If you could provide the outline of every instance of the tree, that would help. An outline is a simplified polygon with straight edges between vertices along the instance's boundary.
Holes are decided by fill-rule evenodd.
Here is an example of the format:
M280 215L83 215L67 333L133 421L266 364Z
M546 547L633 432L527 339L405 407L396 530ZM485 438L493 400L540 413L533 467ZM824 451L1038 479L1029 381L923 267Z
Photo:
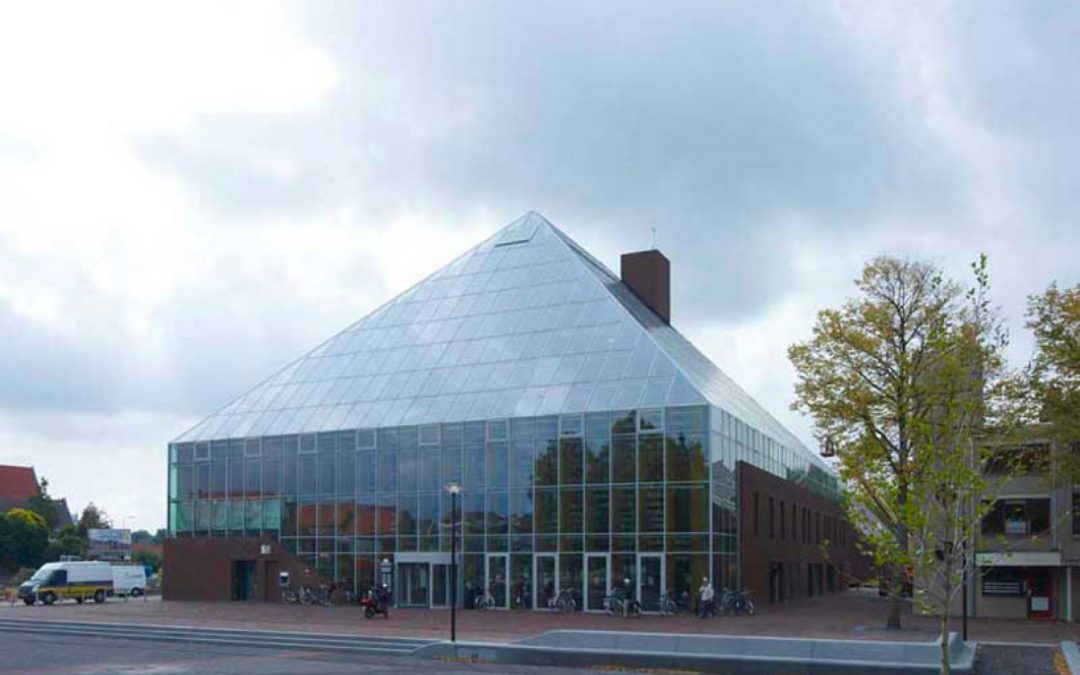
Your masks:
M112 525L105 511L90 503L84 509L77 525L77 529L79 536L85 539L89 529L110 529Z
M1080 285L1060 291L1056 284L1051 284L1044 293L1028 297L1027 326L1033 333L1035 340L1035 354L1028 372L1028 382L1040 420L1049 423L1049 432L1063 450L1080 439ZM1080 476L1080 460L1075 453L1059 453L1063 468L1074 476Z
M161 569L162 559L160 554L151 550L139 550L132 555L134 562L150 566L155 572Z
M32 511L20 508L12 508L6 512L0 521L0 564L8 568L29 567L36 567L43 564L48 544L48 529L44 519Z
M48 492L48 482L44 476L39 480L37 493L27 501L29 509L41 516L45 521L50 532L56 530L60 524L60 515L55 503L51 498Z
M68 525L61 529L55 538L51 539L49 543L49 559L58 559L64 555L81 557L85 557L88 548L86 538L80 536L75 525Z
M975 265L976 286L966 295L959 284L944 279L940 269L928 263L880 257L868 263L855 283L857 293L839 308L819 311L810 341L791 345L788 355L797 372L796 399L792 407L812 415L817 435L835 451L849 516L862 534L862 541L880 568L887 571L891 600L886 626L896 629L901 627L902 589L914 574L937 578L939 584L948 585L954 577L951 571L962 544L978 526L979 512L965 506L986 487L971 449L977 435L983 433L989 405L1008 391L1001 354L1008 338L988 308L985 258ZM950 540L957 551L939 560L939 544Z

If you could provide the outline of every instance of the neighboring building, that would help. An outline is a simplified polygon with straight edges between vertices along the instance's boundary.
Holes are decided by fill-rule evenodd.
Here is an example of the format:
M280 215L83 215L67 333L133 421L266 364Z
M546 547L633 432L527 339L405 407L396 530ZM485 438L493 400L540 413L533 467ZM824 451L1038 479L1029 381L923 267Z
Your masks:
M6 512L9 508L25 507L28 502L39 494L39 487L35 471L33 467L5 465L0 465L0 513Z
M979 570L969 596L973 616L995 618L1020 618L1073 620L1080 615L1080 593L1074 590L1074 567L1080 565L1080 487L1057 479L1058 468L1052 442L1042 441L999 452L999 461L991 464L990 472L1009 477L1001 490L990 514L984 519L974 561Z
M459 556L463 605L487 588L499 607L544 607L567 588L586 610L599 610L608 590L628 579L647 609L655 609L662 593L691 598L705 577L718 588L749 586L761 604L841 589L855 546L838 505L838 480L826 465L670 325L669 261L655 249L623 256L621 280L538 214L529 213L254 388L169 443L169 536L165 545L165 598L276 599L278 571L289 570L294 583L311 572L364 590L391 574L397 605L445 606L449 599L451 500L446 484L461 484ZM827 557L818 544L826 539L835 543Z
M0 515L12 508L28 508L31 500L39 495L39 484L34 468L25 466L0 465ZM72 524L72 519L65 499L52 500L57 517L56 530Z

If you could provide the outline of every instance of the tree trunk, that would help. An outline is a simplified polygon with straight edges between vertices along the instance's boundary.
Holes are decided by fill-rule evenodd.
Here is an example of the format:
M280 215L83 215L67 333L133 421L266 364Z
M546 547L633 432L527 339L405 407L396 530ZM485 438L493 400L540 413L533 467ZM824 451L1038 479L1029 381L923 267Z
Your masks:
M901 629L901 620L902 598L903 588L902 573L899 565L894 565L891 570L890 589L890 603L889 612L887 620L887 629L897 630Z
M896 563L892 570L892 583L890 605L886 628L892 630L901 630L901 613L903 601L905 571L902 565ZM903 522L896 524L896 538L899 549L902 553L900 557L903 561L908 550L908 528ZM900 484L897 496L897 502L902 510L907 500L907 484Z
M942 605L941 628L940 644L941 652L941 666L940 671L941 675L950 675L951 671L951 666L949 650L949 627L951 606L952 588L948 575L951 574L951 568L947 568L947 572L943 586L943 595L944 599Z
M940 640L941 660L940 675L950 675L951 671L951 666L949 650L949 612L947 606L941 620L941 635Z

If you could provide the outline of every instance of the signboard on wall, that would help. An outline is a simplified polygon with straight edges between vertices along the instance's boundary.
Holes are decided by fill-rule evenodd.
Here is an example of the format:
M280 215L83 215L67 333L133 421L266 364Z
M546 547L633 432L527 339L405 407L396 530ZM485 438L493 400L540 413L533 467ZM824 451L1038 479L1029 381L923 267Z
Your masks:
M131 531L127 529L87 529L88 541L88 556L103 559L125 560L130 558L132 546Z

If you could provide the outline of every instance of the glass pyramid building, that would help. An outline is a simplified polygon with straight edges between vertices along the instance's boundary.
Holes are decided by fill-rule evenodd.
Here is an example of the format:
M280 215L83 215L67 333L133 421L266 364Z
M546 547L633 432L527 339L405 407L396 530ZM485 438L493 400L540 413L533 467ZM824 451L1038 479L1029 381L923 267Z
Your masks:
M445 605L449 514L445 484L461 483L464 589L488 588L499 605L544 606L558 588L580 589L579 602L587 608L597 591L584 583L604 567L604 579L657 580L658 588L642 587L643 600L709 575L734 582L737 575L734 463L741 460L827 495L836 494L836 479L817 457L605 267L538 213L527 214L181 434L170 445L170 531L174 537L258 536L274 538L326 576L359 586L373 582L376 560L394 563L398 604Z

